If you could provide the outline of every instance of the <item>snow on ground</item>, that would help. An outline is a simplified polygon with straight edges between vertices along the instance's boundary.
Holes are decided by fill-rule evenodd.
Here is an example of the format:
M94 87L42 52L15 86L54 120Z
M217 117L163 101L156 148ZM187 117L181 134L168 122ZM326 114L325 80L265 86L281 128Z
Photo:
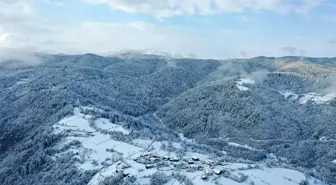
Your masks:
M194 152L186 152L185 155L186 157L190 157L199 158L200 160L205 161L209 159L210 157L206 155Z
M94 107L86 106L82 106L80 107L84 110L89 110L97 112L105 112L102 110Z
M331 161L334 163L336 163L336 160Z
M117 168L117 164L114 164L108 167L103 169L92 178L88 184L89 185L96 185L98 184L106 178L110 176L111 174L115 173L115 172Z
M21 80L21 81L16 82L16 85L19 85L27 83L30 81L28 78L24 78L22 79Z
M100 119L95 120L95 125L99 128L109 131L121 132L122 133L126 135L129 135L130 132L122 127L122 126L115 124L111 123L108 119L102 118L98 118Z
M117 152L123 153L125 157L141 151L143 149L124 142L122 142L111 139L109 135L103 134L91 127L88 120L91 116L80 113L78 108L74 108L74 115L63 119L53 126L56 134L62 132L72 133L72 135L67 137L64 142L64 144L68 143L71 141L77 140L81 142L82 148L79 149L80 152L85 153L84 159L84 163L79 165L80 169L86 170L95 169L101 167L101 163L112 156L111 152L107 151L107 149L112 149ZM93 161L97 161L97 165L92 165ZM82 132L86 134L82 135L75 135ZM119 127L117 130L118 131L122 130ZM129 131L124 130L125 133Z
M298 185L302 180L306 179L304 174L300 172L294 170L281 168L268 168L264 167L266 168L248 170L244 171L245 174L249 176L248 180L252 181L256 184L261 185ZM323 185L324 183L318 180L311 178L312 179L307 179L311 185Z
M190 143L194 142L194 139L190 139L185 137L183 134L184 133L180 133L178 134L180 137L181 141L190 142L192 142Z
M108 158L112 156L112 152L106 151L106 149L112 149L117 152L122 153L124 157L127 157L131 155L141 151L143 149L137 147L133 145L128 144L124 142L117 141L112 139L107 135L100 134L96 134L95 136L87 138L82 141L82 146L87 149L89 149L89 153L88 158L93 160L93 159L100 163L104 161ZM91 166L86 163L83 163L86 165L81 165L81 169L82 168L86 170L89 170ZM90 160L88 160L88 162L93 162Z
M255 84L255 81L253 79L247 78L243 78L238 81L236 86L242 91L246 91L250 89L249 88L242 85L247 84Z
M224 167L226 168L236 170L241 169L245 169L249 167L249 164L239 163L229 163Z
M185 172L184 175L185 175L196 185L213 185L214 183L214 182L210 180L204 181L206 180L202 180L201 176L205 173L202 171L195 171L197 172L193 172L191 173Z
M311 92L313 93L308 93L303 95L303 97L299 99L299 101L301 104L305 104L310 100L316 103L317 104L323 104L327 103L335 98L336 98L336 93L330 93L325 95L321 95L316 93Z
M288 98L292 100L294 100L298 99L299 95L298 97L298 94L296 94L290 91L280 91L280 95L281 94L287 99Z
M277 185L298 185L298 184L301 180L305 179L304 175L295 171L290 171L294 174L290 174L287 170L288 169L275 170L268 168L266 169L258 169L248 170L244 172L247 175L249 175L249 180L254 182L255 184L262 185L270 185L268 184ZM296 181L299 177L299 182L292 180L293 176Z
M330 93L323 95L313 92L308 93L300 95L292 92L290 91L280 91L280 95L281 93L285 98L289 98L291 100L298 100L300 104L305 104L309 102L307 101L313 101L313 103L318 104L327 104L336 97L336 93Z
M336 142L336 140L335 139L331 139L324 136L323 136L319 138L319 141L324 142Z
M302 173L292 170L281 168L265 168L262 164L258 164L261 168L251 168L251 164L226 162L222 164L219 163L211 167L211 161L215 162L217 158L195 152L190 152L192 148L187 148L184 159L179 159L174 151L170 152L166 150L167 146L172 147L176 150L182 149L181 143L175 142L157 141L141 138L134 139L129 143L111 139L107 132L101 132L101 129L111 131L122 132L126 134L130 134L130 132L118 125L112 124L106 119L99 118L95 120L95 128L100 128L97 130L90 126L88 119L93 116L80 113L79 108L74 108L74 115L63 119L53 126L56 133L65 133L64 141L59 145L65 145L70 143L75 140L80 142L80 145L72 146L67 150L55 155L56 158L68 152L76 153L75 157L82 161L77 164L78 168L84 171L95 169L98 171L87 185L97 185L107 177L114 176L120 173L135 177L137 182L141 184L149 184L151 175L158 171L171 175L174 172L178 172L186 176L196 185L218 185L222 184L239 185L237 184L248 185L252 180L255 184L262 185L296 185L305 178ZM211 173L215 170L227 170L233 175L239 175L241 172L249 176L244 182L240 183L222 175L209 174L207 181L201 178L206 171ZM164 166L156 167L157 162L149 163L155 166L149 168L141 161L146 161L146 155L150 157L148 162L155 156L159 162L164 162ZM177 180L171 179L166 185L180 184ZM179 163L188 165L184 168L177 169L175 165ZM235 143L230 143L231 145L253 149L253 148ZM179 160L178 162L163 158L166 156ZM188 164L192 158L199 158L192 164ZM316 181L318 185L324 185L319 181L315 180L311 180L313 185ZM209 170L195 169L201 167Z
M244 148L250 150L258 151L258 149L256 149L246 144L247 145L243 145L236 143L232 142L228 142L228 144L232 146Z
M228 178L222 177L219 178L215 181L219 182L216 184L221 185L236 185L249 184L247 183L240 183L235 181Z
M146 139L134 139L132 142L133 144L141 146L147 148L147 147L151 147L155 150L161 150L161 145L165 145L168 146L169 144L169 142L165 141L154 141ZM176 149L180 149L182 148L180 143L176 142L170 142L173 148L174 147Z
M72 116L62 119L58 124L54 125L54 128L59 131L76 130L76 131L89 132L94 132L95 130L89 126L89 122L85 119L81 117L75 115L73 116Z
M179 185L180 183L175 179L171 179L166 183L163 185Z

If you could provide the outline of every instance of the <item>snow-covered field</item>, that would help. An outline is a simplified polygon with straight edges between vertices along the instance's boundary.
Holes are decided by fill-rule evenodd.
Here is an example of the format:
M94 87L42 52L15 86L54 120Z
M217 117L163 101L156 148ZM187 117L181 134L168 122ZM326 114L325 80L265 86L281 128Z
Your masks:
M280 91L281 94L287 99L287 98L291 100L299 100L297 101L301 104L305 104L311 101L316 104L327 104L336 97L336 93L330 93L322 95L322 94L317 93L313 92L299 95L290 91Z
M104 130L111 131L120 132L126 135L128 135L130 132L122 127L122 126L116 124L112 124L108 119L100 118L96 120L95 121L95 125L99 128L103 129Z
M151 175L158 171L161 171L169 176L173 173L179 172L180 174L184 175L196 185L210 185L217 184L230 185L249 184L253 182L258 185L297 185L306 178L302 173L293 170L281 168L271 168L267 167L262 163L255 164L224 161L222 159L199 153L193 151L189 148L183 148L182 143L165 141L154 141L144 138L134 138L129 142L119 141L111 139L110 135L106 134L102 130L121 133L130 138L132 132L117 124L113 124L107 119L98 118L93 121L94 128L89 120L94 116L82 114L79 108L74 108L74 115L63 119L53 126L55 134L64 133L64 139L59 147L62 147L71 142L77 141L79 144L70 148L65 151L76 153L75 157L79 159L77 164L78 168L84 171L96 169L98 171L88 184L91 185L97 185L106 178L122 173L127 176L131 176L135 177L138 184L149 184ZM320 181L312 178L308 179L311 185L324 185ZM166 184L168 185L176 185L181 183L172 177ZM229 144L239 147L245 147L254 150L252 148L234 143ZM183 157L179 156L178 151L184 150ZM201 179L206 174L207 179ZM185 139L184 142L192 142ZM247 177L240 180L238 180L242 177Z

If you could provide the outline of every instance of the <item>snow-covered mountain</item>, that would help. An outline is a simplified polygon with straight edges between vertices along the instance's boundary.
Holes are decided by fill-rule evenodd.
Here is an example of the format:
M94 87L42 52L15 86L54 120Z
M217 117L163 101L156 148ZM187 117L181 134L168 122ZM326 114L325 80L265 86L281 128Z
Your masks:
M262 57L240 60L228 60L224 61L166 57L155 55L100 56L91 54L79 55L48 55L40 54L34 56L40 61L33 64L19 60L7 60L0 63L0 184L88 184L92 185L115 184L254 184L262 185L299 184L308 184L327 185L336 183L336 106L335 59L321 58L307 58L301 62L299 57L268 58Z

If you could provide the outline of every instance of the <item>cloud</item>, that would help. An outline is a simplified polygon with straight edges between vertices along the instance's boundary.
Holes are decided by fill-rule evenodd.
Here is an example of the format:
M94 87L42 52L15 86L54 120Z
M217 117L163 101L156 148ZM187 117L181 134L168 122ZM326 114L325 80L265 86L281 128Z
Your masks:
M331 44L336 44L336 39L332 39L331 41L330 39L328 43Z
M184 33L179 33L172 28L168 28L164 29L159 27L151 26L145 23L141 23L137 22L133 23L115 23L93 22L84 22L70 29L60 32L57 41L53 47L60 49L64 48L63 50L76 52L87 51L100 53L106 51L107 48L112 51L116 51L125 49L134 50L160 50L160 47L164 47L167 52L173 52L179 49L185 43L191 43L191 38L185 35L184 39L180 37ZM176 38L181 38L181 40L176 40Z
M294 39L297 41L301 41L305 40L305 37L301 36L296 36Z
M34 4L26 3L19 2L6 4L9 12L6 16L0 16L0 27L1 47L14 48L22 48L27 47L34 48L37 52L60 53L74 54L89 53L104 54L124 50L157 51L167 53L171 56L181 56L188 57L188 53L195 53L201 58L225 58L231 55L235 46L226 44L230 42L240 43L231 35L237 31L210 30L203 29L201 34L207 37L201 36L199 28L189 28L164 25L155 25L140 21L130 22L92 22L88 21L78 22L73 21L71 25L66 23L56 22L38 14L34 10ZM23 5L31 7L32 13L28 14L21 11L14 10L22 10Z
M294 55L298 53L299 49L295 47L289 46L285 46L280 48L281 51L286 53L290 55Z
M241 13L247 11L271 11L281 13L296 13L305 14L321 4L323 0L295 0L291 1L283 0L182 0L113 0L83 0L89 3L98 4L106 4L114 10L120 10L129 13L145 14L154 16L160 19L181 15L194 15L196 14L205 15L227 13Z
M44 0L44 3L54 6L60 6L58 7L64 6L64 3L62 1L56 0Z
M132 28L136 29L140 31L146 31L144 30L151 28L149 27L154 27L152 26L154 25L143 22L139 21L137 22L132 22L127 24L127 26L131 27Z
M281 47L280 50L288 55L296 55L300 56L300 60L302 60L303 61L305 56L307 52L306 50L298 48L299 47L285 46L283 47Z
M35 13L32 6L31 6L32 4L33 3L28 0L20 0L22 1L16 0L11 1L9 0L1 0L0 3L0 7L1 11L0 15L8 17L15 16L30 16L34 14Z
M2 33L4 34L0 34L0 47L5 47L9 46L9 40L10 34L8 33Z
M306 14L316 7L322 4L323 2L324 4L324 0L301 0L296 2L301 2L301 6L298 6L294 7L294 11L297 13L304 14Z
M2 62L8 60L19 60L23 62L25 64L33 65L37 65L42 63L42 60L34 53L34 49L30 48L1 48L0 46L0 62Z
M325 79L326 86L325 88L319 89L319 92L327 94L330 93L336 93L336 76L330 76Z
M336 15L332 15L328 14L330 15L321 15L320 18L325 21L332 22L332 23L336 22Z
M248 53L245 51L240 51L240 55L244 58L247 58L248 57Z
M71 20L66 22L49 19L37 10L36 1L30 0L0 0L0 9L3 10L0 14L0 47L7 48L34 48L34 51L41 52L75 54L88 53L105 54L125 50L133 50L137 51L162 53L168 56L177 56L188 57L188 53L195 53L200 58L207 58L226 59L230 57L236 58L240 56L252 57L260 55L275 56L280 56L284 52L288 53L288 48L279 50L278 46L282 43L272 43L263 37L255 37L256 32L246 29L217 29L202 27L174 26L174 24L156 24L139 21L128 21L108 22ZM182 1L174 0L170 0L167 10L169 12L171 8L184 14L204 14L221 13L214 7L215 0L185 0L182 6ZM150 16L153 8L159 11L162 9L156 7L165 7L168 1L154 1L144 0L135 2L135 4L142 4L138 8L134 8L134 13L145 10L140 10L143 5L147 11ZM242 11L251 10L270 10L273 6L271 2L266 1L271 4L251 8L255 6L251 1L245 5ZM238 12L240 4L243 0L227 1L227 5L232 7ZM321 44L315 42L315 45L310 45L298 46L306 49L310 52L320 48ZM118 2L122 4L127 4L127 8L132 8L134 0L127 0ZM321 49L322 52L328 53L332 53L332 50ZM296 49L295 53L299 54L301 49ZM106 0L101 0L100 4ZM284 1L278 1L279 4ZM193 8L188 7L191 4Z

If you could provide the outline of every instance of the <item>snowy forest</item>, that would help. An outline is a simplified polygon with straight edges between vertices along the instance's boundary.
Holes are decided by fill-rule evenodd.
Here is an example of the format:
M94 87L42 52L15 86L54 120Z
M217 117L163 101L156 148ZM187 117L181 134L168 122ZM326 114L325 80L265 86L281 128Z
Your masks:
M183 58L179 59L154 55L135 55L128 53L121 56L109 56L105 57L92 54L76 55L54 55L36 54L36 60L41 60L37 65L14 59L0 62L0 184L26 185L31 184L43 185L62 184L80 185L89 183L98 170L81 170L76 166L79 160L73 151L59 157L54 157L71 148L81 145L79 141L74 140L61 147L60 143L66 134L55 132L55 124L64 118L72 115L76 107L95 107L95 110L80 108L82 115L92 115L88 121L91 127L115 140L130 143L137 138L145 138L157 142L169 141L169 144L160 146L162 150L175 151L181 159L190 150L228 161L240 160L247 163L262 162L270 166L275 165L269 155L274 155L283 160L283 164L317 179L326 184L336 184L336 58L302 58L292 56L279 58L269 57L259 57L248 59L212 60ZM181 184L195 184L182 173L176 172L170 174L155 172L148 178L151 185L165 184L174 179ZM107 178L100 182L101 185L120 184L142 184L134 177L126 177L121 174ZM95 120L105 119L126 129L130 133L110 132L95 125ZM181 143L182 149L171 146L175 142ZM181 141L181 135L186 139ZM304 181L299 184L308 183Z

